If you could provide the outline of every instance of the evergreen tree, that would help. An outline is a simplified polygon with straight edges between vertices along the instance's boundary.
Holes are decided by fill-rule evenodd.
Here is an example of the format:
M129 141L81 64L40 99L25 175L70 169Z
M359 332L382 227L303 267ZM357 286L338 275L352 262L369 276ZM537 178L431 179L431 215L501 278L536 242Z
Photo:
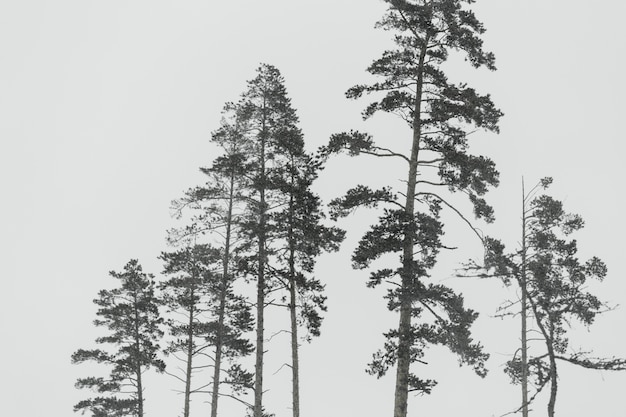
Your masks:
M232 105L226 104L220 128L213 133L211 141L221 149L221 154L213 162L210 167L200 169L207 177L206 184L188 190L184 197L173 203L179 218L183 217L187 211L192 213L189 223L182 228L170 230L169 241L173 244L195 241L203 236L220 246L220 271L213 273L219 275L219 285L211 290L214 297L212 310L215 320L211 326L211 334L210 339L214 348L213 376L211 386L211 417L217 417L218 402L220 395L226 395L252 407L239 397L252 388L252 375L243 370L235 358L251 353L249 343L242 338L242 333L250 330L251 322L248 310L243 298L235 295L233 287L238 276L236 271L241 233L241 225L248 198L246 192L250 186L249 178L245 175L246 161L249 151ZM233 390L233 395L223 393L220 389L221 382L227 382ZM225 356L232 363L230 368L225 370L227 379L221 381Z
M209 366L202 360L198 365L198 359L208 356L211 347L216 347L212 367L222 363L221 357L215 360L218 354L224 354L228 357L240 357L251 353L251 344L241 336L245 332L251 330L252 320L248 306L243 302L242 298L234 295L229 281L225 287L220 272L222 257L220 251L205 244L199 244L168 253L163 253L161 257L165 262L165 273L172 277L160 285L162 302L167 306L170 313L178 313L173 317L183 317L183 321L173 318L167 321L169 332L175 338L170 343L166 351L178 358L179 353L184 356L180 358L185 364L183 377L174 374L185 385L184 394L183 416L188 417L190 412L191 393L204 392L205 383L198 388L192 388L192 377L196 371ZM212 380L214 388L211 392L219 393L219 381ZM220 313L224 316L220 322Z
M275 254L273 243L276 238L277 226L271 214L280 206L286 204L286 196L274 185L274 177L288 164L288 157L284 147L295 141L301 140L301 134L297 126L298 118L287 95L283 78L278 70L271 65L263 64L257 69L257 76L248 83L248 87L239 102L233 105L237 119L241 124L247 144L248 156L245 170L250 181L250 192L248 196L248 216L242 230L247 243L240 248L248 256L242 256L241 269L256 281L256 330L253 417L265 416L262 399L263 394L264 332L265 327L264 316L268 293L275 290L277 285L274 269L270 267L270 260Z
M79 378L76 384L76 388L89 388L97 392L99 396L81 401L74 406L74 411L90 411L94 417L116 417L129 416L144 417L144 394L143 373L152 366L163 372L165 365L157 356L159 348L157 341L164 335L159 327L162 321L158 313L158 305L155 297L153 275L143 273L141 265L135 260L131 260L125 266L122 273L111 271L110 275L119 281L120 286L112 290L101 290L94 302L99 307L94 325L107 328L110 332L107 336L97 338L96 343L114 347L114 352L107 349L78 350L72 354L72 363L92 361L109 366L111 370L108 378L98 377Z
M554 417L558 385L557 361L564 361L590 369L613 370L626 370L626 359L613 358L607 359L590 357L589 352L570 350L567 331L573 321L577 321L588 327L592 324L597 315L608 309L607 305L585 289L591 279L603 281L608 271L605 265L597 256L583 262L577 257L577 241L568 237L585 225L580 215L566 213L561 202L545 194L536 196L538 190L547 188L552 182L552 178L545 178L523 197L523 224L522 247L518 252L506 254L503 245L495 239L488 239L489 252L484 265L496 276L503 278L507 283L514 282L522 289L521 301L523 311L528 307L541 336L546 351L538 355L531 355L528 346L521 346L522 358L515 357L507 363L506 371L516 383L534 382L536 392L528 400L523 396L521 409L527 411L527 407L544 387L550 384L550 394L547 408L549 417ZM522 312L523 319L527 313Z
M321 209L321 200L312 192L311 187L321 168L321 163L304 152L303 140L291 140L283 146L289 158L287 165L272 180L273 184L287 196L288 200L286 207L272 216L278 226L278 235L282 238L277 251L278 276L289 295L284 299L290 314L290 326L292 361L292 413L294 417L300 417L299 339L298 334L298 325L303 325L307 331L307 341L313 336L319 336L322 319L321 313L326 311L325 302L326 298L323 294L324 286L313 274L316 258L324 251L336 251L344 237L344 232L338 228L325 226L321 223L325 216Z
M256 283L256 318L255 367L253 377L254 402L251 406L254 417L265 415L262 403L263 390L264 334L265 327L264 318L265 308L269 303L266 297L271 292L281 288L274 269L270 264L277 255L274 242L281 237L274 213L287 204L288 198L277 180L289 162L287 147L301 148L302 137L297 125L298 119L287 95L283 78L275 67L263 63L239 101L225 105L222 127L213 135L213 141L222 147L224 154L215 160L211 168L202 170L211 178L206 187L199 187L190 191L184 199L178 202L177 207L181 212L187 207L200 208L200 215L195 216L191 225L176 234L175 239L200 233L211 235L219 228L225 244L223 275L225 279L235 273L245 276ZM233 370L231 382L236 379L242 389L249 388L249 383L243 379L251 375L239 367ZM218 402L214 394L213 407Z
M460 361L473 366L479 375L485 375L484 362L487 356L471 338L470 327L478 314L464 307L463 297L445 286L426 282L439 251L446 246L442 242L443 226L439 216L442 208L450 209L478 233L462 210L449 201L445 193L458 192L468 195L476 217L492 222L494 213L483 197L489 187L498 185L498 174L491 159L469 154L468 133L478 128L496 132L501 112L495 108L488 95L481 95L465 84L453 84L441 68L452 50L463 53L472 66L495 70L493 54L483 51L480 36L485 30L473 13L463 6L473 0L386 0L390 8L377 26L395 32L396 49L386 51L367 70L383 80L369 85L357 85L348 90L346 97L356 99L367 93L380 94L383 98L370 104L362 114L366 119L380 111L396 114L406 121L412 133L408 153L396 150L393 145L379 146L370 135L355 131L333 135L325 150L326 154L347 151L352 155L363 154L396 159L406 165L406 190L396 190L391 186L376 190L361 184L333 203L335 217L345 216L356 207L385 207L379 222L364 235L352 258L354 268L364 269L385 253L400 254L400 265L396 268L384 268L371 273L370 286L390 281L395 284L388 294L388 308L400 314L398 328L387 333L385 348L374 356L369 372L380 377L397 364L394 417L406 417L409 390L429 394L436 381L421 379L410 372L410 363L420 361L428 344L441 344L460 356Z

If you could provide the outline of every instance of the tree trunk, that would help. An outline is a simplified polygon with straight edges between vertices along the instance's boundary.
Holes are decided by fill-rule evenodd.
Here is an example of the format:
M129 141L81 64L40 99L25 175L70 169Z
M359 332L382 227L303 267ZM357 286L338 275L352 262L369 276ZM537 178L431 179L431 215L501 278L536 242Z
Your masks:
M142 381L141 370L140 368L136 370L137 380L137 416L139 417L143 417L144 414L143 409L143 392Z
M527 345L527 292L526 269L526 258L527 254L526 239L527 222L526 213L526 198L523 177L522 179L522 194L523 200L522 209L522 258L520 286L521 286L521 351L522 373L521 377L522 395L522 417L528 417L528 384Z
M263 389L263 370L264 348L264 325L265 281L265 274L266 252L265 248L266 240L266 208L265 193L266 169L265 152L266 140L265 99L264 97L263 110L262 129L260 135L261 142L260 159L260 179L261 183L259 191L260 196L259 201L260 208L258 236L258 258L257 303L256 308L257 312L256 345L254 396L254 404L253 417L262 417L263 413L262 401Z
M234 194L234 187L235 171L231 171L228 209L226 223L226 229L224 255L222 262L222 279L220 291L220 301L218 315L218 323L215 348L215 358L212 390L211 409L211 417L217 417L218 404L222 354L224 340L224 326L226 297L229 281L230 244L232 225L232 217Z
M189 316L187 338L188 336L187 345L187 353L186 374L185 383L184 404L184 408L183 412L184 417L189 417L190 398L191 390L192 361L193 353L193 317L194 313L193 304L192 300L189 311ZM194 293L193 288L190 295L193 301Z
M143 417L144 412L143 411L143 392L142 379L141 366L140 355L141 347L140 343L139 320L139 314L137 306L138 302L137 295L135 292L134 297L134 308L135 330L135 346L137 358L133 358L137 361L135 365L137 396L137 417Z
M299 406L300 408L299 399L299 361L297 324L296 297L296 288L295 280L292 280L290 288L290 306L289 304L291 320L291 339L292 361L292 401L293 417L299 417L300 413Z
M555 407L558 385L557 376L558 378L557 371L556 360L554 351L552 343L547 343L549 357L550 363L550 379L551 385L550 396L548 404L548 417L554 417L555 413ZM552 327L550 330L550 340L553 340L554 333Z
M254 417L262 417L263 372L264 346L264 314L265 292L265 278L264 274L265 252L265 238L262 231L259 240L259 258L256 307L257 313L255 373L254 395L255 399L254 404ZM264 228L264 215L261 215L262 219L260 228ZM262 197L262 204L264 204L264 200Z
M295 261L296 245L294 233L295 213L295 202L294 195L296 185L293 170L290 176L289 220L288 234L287 238L289 251L288 268L289 266L289 286L290 300L289 305L291 328L292 373L292 413L293 417L299 417L300 413L299 390L299 360L298 337L297 308L297 294L296 271ZM291 159L292 168L295 167L295 162L292 154Z
M402 284L400 296L400 315L398 331L398 349L397 368L394 403L394 417L406 417L407 412L410 366L410 349L413 343L411 334L412 292L412 288L414 281L413 263L414 243L413 237L407 233L403 245L403 268L401 276ZM407 186L405 210L407 221L412 222L415 212L414 207L417 169L421 135L421 105L423 82L423 68L426 51L425 42L420 54L418 69L414 112L412 145Z
M550 398L548 405L548 417L554 417L555 404L558 386L557 377L558 377L557 373L556 358L553 345L554 330L552 325L550 325L549 333L548 331L539 318L539 316L536 305L531 296L527 299L535 317L536 323L544 338L548 352L548 356L550 361L549 377L551 384Z

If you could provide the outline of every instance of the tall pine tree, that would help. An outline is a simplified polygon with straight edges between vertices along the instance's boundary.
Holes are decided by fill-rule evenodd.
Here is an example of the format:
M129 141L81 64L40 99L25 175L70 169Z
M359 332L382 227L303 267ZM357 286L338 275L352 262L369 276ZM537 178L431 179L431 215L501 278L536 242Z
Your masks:
M479 94L464 83L456 84L449 81L442 67L451 51L463 53L472 66L495 69L493 54L483 51L480 36L485 30L473 13L464 6L473 0L386 0L390 8L377 26L394 32L395 49L386 51L367 70L382 80L369 85L357 85L348 90L347 97L355 99L370 93L383 96L365 108L363 115L365 119L380 111L396 114L406 121L411 131L409 153L394 149L393 144L378 145L369 134L354 131L333 135L325 150L327 154L346 151L353 155L362 154L395 159L406 166L406 188L398 190L391 186L376 190L361 184L333 203L335 217L345 216L356 207L384 207L380 221L364 235L352 258L354 267L360 269L366 268L383 254L396 252L401 258L397 268L383 268L372 273L369 285L374 286L387 281L395 284L388 294L389 309L400 314L398 327L385 334L388 340L384 349L376 354L369 371L380 377L393 365L397 366L393 417L406 417L409 391L429 393L436 381L422 379L410 372L411 362L420 362L428 344L438 344L446 346L480 375L485 375L484 362L487 356L471 338L470 327L478 314L464 307L463 297L443 285L427 283L429 272L435 264L438 252L445 247L441 240L443 225L439 217L442 209L449 209L476 231L464 211L448 201L448 193L461 193L468 196L477 218L493 221L492 210L483 197L489 187L498 185L498 174L492 161L483 156L469 154L468 132L479 128L496 132L501 112L495 108L489 96Z
M273 218L277 225L277 234L281 238L277 244L276 256L278 265L277 276L289 294L284 299L290 315L292 389L292 415L296 417L300 416L300 387L299 346L298 327L303 325L307 332L307 341L313 336L319 336L322 319L321 313L326 311L324 291L324 285L313 275L316 259L322 252L336 251L344 237L344 231L335 227L327 227L322 224L325 217L319 197L312 192L311 188L322 166L321 161L315 159L304 151L304 144L302 138L293 138L282 146L288 158L287 164L272 179L273 186L282 191L287 197L287 203L284 209L273 214Z
M249 406L240 396L252 388L252 375L242 369L236 358L251 353L249 344L242 335L250 329L251 323L247 306L241 297L235 295L234 289L235 281L239 276L237 268L241 243L241 227L248 200L250 180L246 173L246 161L249 155L248 143L243 135L241 126L232 105L226 104L221 125L212 135L211 142L219 147L221 152L208 167L200 169L206 176L205 184L189 189L184 197L174 202L174 207L179 218L191 213L189 221L185 226L170 231L169 242L176 245L182 242L194 242L201 239L211 242L219 247L220 271L213 273L219 282L212 284L210 292L214 297L211 309L214 317L209 338L214 347L213 368L213 376L211 384L211 416L216 417L218 413L218 404L220 395L227 395ZM220 388L222 382L227 382L233 390L233 395L223 393ZM231 368L225 369L224 358L231 362ZM225 371L226 379L221 379Z
M265 327L264 316L268 293L276 288L275 270L269 266L271 257L275 255L274 241L277 233L277 226L271 215L277 208L286 203L286 195L275 186L274 180L288 163L288 157L285 147L301 139L297 116L287 95L284 80L278 69L268 64L262 64L257 70L257 76L248 83L248 87L239 101L233 106L237 119L241 124L246 142L249 156L246 161L246 171L250 181L250 192L248 196L248 219L245 225L244 235L247 239L247 245L241 248L249 253L240 266L256 281L256 330L253 417L262 417L265 413L263 405L263 370L265 347Z

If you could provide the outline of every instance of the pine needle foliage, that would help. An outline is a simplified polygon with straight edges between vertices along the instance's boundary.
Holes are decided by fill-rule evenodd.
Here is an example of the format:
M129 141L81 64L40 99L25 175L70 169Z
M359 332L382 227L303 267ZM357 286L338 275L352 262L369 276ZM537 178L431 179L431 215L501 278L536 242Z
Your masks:
M535 391L520 409L530 404L545 387L551 387L547 407L548 417L554 417L558 388L558 362L565 362L590 369L605 370L626 370L626 358L600 358L592 356L591 352L572 349L567 332L577 322L587 327L591 326L598 315L612 308L587 290L592 281L603 281L607 274L607 267L601 259L594 256L585 261L580 259L578 252L578 242L570 236L585 226L581 216L565 212L562 202L546 194L538 194L539 190L549 188L553 179L548 177L541 180L531 191L524 195L523 216L523 246L519 251L507 253L503 244L492 237L487 240L488 253L485 259L486 276L497 276L509 284L513 283L521 289L529 308L529 313L536 325L543 348L528 348L525 353L526 361L516 356L506 364L505 371L517 385L527 379L528 383L534 385ZM509 303L506 310L517 304ZM539 353L531 353L539 349Z
M360 206L382 210L379 220L363 237L352 257L353 266L358 269L370 268L384 254L398 254L399 266L373 270L368 286L376 286L386 281L392 285L387 295L389 309L400 314L398 328L386 333L387 341L383 349L374 355L369 372L379 377L386 374L392 366L397 366L394 417L406 417L409 392L430 393L436 382L420 378L409 370L411 363L422 363L427 347L433 344L446 346L481 376L485 375L484 363L487 357L480 344L472 340L469 328L478 314L464 306L463 297L445 286L428 281L439 252L448 246L443 241L444 226L440 217L442 210L450 210L483 239L461 203L450 199L452 194L466 194L475 217L491 223L494 219L493 210L483 197L489 188L498 185L498 173L493 162L488 157L470 154L469 134L479 129L498 133L498 121L502 114L493 104L489 95L482 95L466 84L451 82L442 67L451 53L461 53L474 68L496 69L493 53L484 51L481 38L485 29L468 6L474 1L448 0L387 0L388 10L376 26L394 34L395 49L387 50L366 69L380 81L369 84L358 84L348 90L346 96L353 100L370 94L376 99L363 110L363 118L368 119L380 111L399 116L410 127L410 135L403 145L388 140L384 145L375 141L371 135L354 130L333 135L322 151L324 155L344 152L352 156L365 155L394 160L406 167L404 190L393 183L381 189L372 189L366 184L360 184L332 203L332 214L335 218L344 217Z
M116 417L129 416L144 417L144 386L142 376L147 369L153 367L158 371L164 371L166 365L157 355L159 348L158 342L164 334L160 328L162 321L159 315L153 276L143 272L139 261L132 259L124 267L123 272L110 271L110 276L119 281L119 287L112 290L101 290L94 302L99 307L94 325L108 329L110 334L96 339L96 343L110 347L106 349L78 350L71 355L72 363L77 364L92 361L110 368L109 377L90 377L77 379L76 387L80 389L89 388L99 396L81 401L74 406L74 411L90 411L94 417Z

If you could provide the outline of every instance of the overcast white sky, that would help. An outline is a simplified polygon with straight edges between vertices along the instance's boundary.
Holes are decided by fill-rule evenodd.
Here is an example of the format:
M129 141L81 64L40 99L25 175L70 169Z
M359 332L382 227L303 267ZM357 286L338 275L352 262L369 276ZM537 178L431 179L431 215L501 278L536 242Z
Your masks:
M70 0L0 1L0 259L2 267L0 302L1 416L70 416L72 405L89 394L73 389L74 378L89 374L89 366L71 366L70 354L79 347L89 347L98 333L91 325L95 311L92 301L99 289L111 286L107 271L121 269L129 258L138 258L148 272L160 273L159 252L165 249L165 231L175 224L169 213L170 201L201 180L197 167L211 163L210 132L218 126L223 103L237 99L261 61L281 69L311 151L326 142L330 134L352 128L374 132L380 141L408 147L409 136L400 121L382 117L363 123L359 115L366 102L348 102L342 93L353 84L367 80L364 69L389 43L388 34L372 29L385 7L379 0L258 1ZM522 174L531 183L544 176L554 176L553 196L565 201L567 210L582 214L588 227L578 234L581 256L599 255L610 267L605 283L592 287L601 298L616 304L626 304L626 283L622 266L626 228L624 217L623 128L626 66L623 23L626 3L612 0L480 0L474 9L486 26L485 47L496 53L498 72L475 71L458 59L449 67L454 80L465 81L491 96L504 113L500 135L476 133L474 150L494 158L501 173L501 186L489 196L496 209L497 224L485 230L515 246L519 229L520 181ZM363 373L366 363L382 342L381 332L395 323L379 293L363 286L367 273L350 270L349 255L372 215L365 212L344 223L349 235L340 253L321 257L319 276L328 285L329 311L320 338L302 349L302 416L390 415L392 408L393 377L378 380ZM465 292L468 304L482 313L476 325L476 336L491 354L490 375L483 381L443 351L434 350L428 367L415 369L422 375L441 381L431 396L411 398L408 415L487 417L503 415L518 404L518 388L510 385L501 368L517 345L517 322L490 318L501 300L515 296L496 282L461 281L452 277L459 262L481 253L478 243L458 222L450 221L447 236L462 248L444 256L433 278ZM577 370L562 366L557 411L560 416L624 416L623 397L626 375ZM358 182L397 183L398 177L367 164L339 157L322 175L318 188L326 202ZM571 345L592 348L600 355L626 356L626 310L625 306L600 318L590 332L577 328ZM163 375L147 387L147 412L153 417L178 415L183 399L171 392L176 382ZM284 370L267 378L267 407L279 417L290 415L288 373ZM271 376L285 360L288 339L275 338L269 349L266 371ZM545 397L539 398L533 415L545 415ZM205 409L199 397L195 402L198 412ZM223 401L223 416L227 413L232 404Z

